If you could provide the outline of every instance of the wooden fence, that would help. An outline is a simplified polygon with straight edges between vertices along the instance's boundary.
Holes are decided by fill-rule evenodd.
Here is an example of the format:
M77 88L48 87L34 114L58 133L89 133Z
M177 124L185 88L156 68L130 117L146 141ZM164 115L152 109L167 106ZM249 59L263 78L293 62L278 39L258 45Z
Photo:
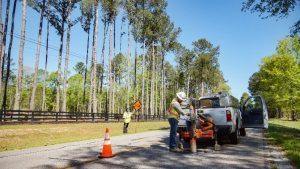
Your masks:
M2 125L4 124L8 124L31 123L56 123L79 122L117 122L122 121L123 114L117 114L99 113L95 113L73 112L57 112L41 111L19 110L8 110L4 111L0 110L0 122ZM133 119L137 121L146 121L161 120L165 120L165 116L161 115L133 115Z

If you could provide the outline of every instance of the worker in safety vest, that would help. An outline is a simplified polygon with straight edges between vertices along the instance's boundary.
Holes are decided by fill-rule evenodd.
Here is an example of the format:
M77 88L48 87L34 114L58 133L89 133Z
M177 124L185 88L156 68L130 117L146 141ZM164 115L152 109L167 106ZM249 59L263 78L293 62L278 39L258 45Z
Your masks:
M179 92L175 94L177 97L173 99L170 105L169 110L169 116L168 120L170 125L170 132L169 151L172 152L182 152L183 150L184 149L179 149L177 146L176 140L178 123L179 118L180 114L184 115L188 115L185 113L184 113L180 105L182 102L186 100L186 94L183 92Z
M123 129L123 133L127 133L128 131L128 127L131 120L131 116L135 113L130 112L130 108L128 107L127 106L126 110L123 115L124 123Z

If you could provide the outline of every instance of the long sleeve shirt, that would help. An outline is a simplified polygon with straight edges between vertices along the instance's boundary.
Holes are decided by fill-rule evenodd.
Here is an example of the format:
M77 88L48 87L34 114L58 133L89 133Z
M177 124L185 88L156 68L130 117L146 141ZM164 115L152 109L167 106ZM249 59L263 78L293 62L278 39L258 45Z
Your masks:
M171 105L170 104L169 114L169 118L174 118L179 119L180 114L184 115L186 114L182 109L179 102L175 99L173 99Z

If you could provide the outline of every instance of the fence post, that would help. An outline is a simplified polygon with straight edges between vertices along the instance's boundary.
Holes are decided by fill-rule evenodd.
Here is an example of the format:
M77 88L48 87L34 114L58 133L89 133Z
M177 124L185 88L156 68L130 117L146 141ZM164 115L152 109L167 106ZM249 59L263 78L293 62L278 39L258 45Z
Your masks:
M76 122L78 122L78 112L76 112Z
M3 113L4 115L2 108L0 111L0 124L2 124L2 123ZM4 121L4 120L3 119L3 121Z
M56 112L56 122L58 122L58 112Z
M105 121L108 121L109 119L108 115L109 116L108 112L107 111L105 114Z
M31 122L35 121L34 120L34 111L32 111L31 118Z
M94 122L94 113L92 113L92 122Z

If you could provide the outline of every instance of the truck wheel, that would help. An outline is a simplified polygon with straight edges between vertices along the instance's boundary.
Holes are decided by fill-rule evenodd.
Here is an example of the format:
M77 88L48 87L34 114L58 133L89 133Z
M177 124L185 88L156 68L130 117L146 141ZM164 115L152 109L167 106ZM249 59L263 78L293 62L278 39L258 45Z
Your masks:
M230 134L229 137L232 144L238 144L238 132L236 128L235 132Z
M245 128L240 128L239 133L240 131L240 136L246 136L246 132Z
M223 142L223 138L222 140L223 134L222 136L221 132L217 132L217 140L218 144L222 144Z

